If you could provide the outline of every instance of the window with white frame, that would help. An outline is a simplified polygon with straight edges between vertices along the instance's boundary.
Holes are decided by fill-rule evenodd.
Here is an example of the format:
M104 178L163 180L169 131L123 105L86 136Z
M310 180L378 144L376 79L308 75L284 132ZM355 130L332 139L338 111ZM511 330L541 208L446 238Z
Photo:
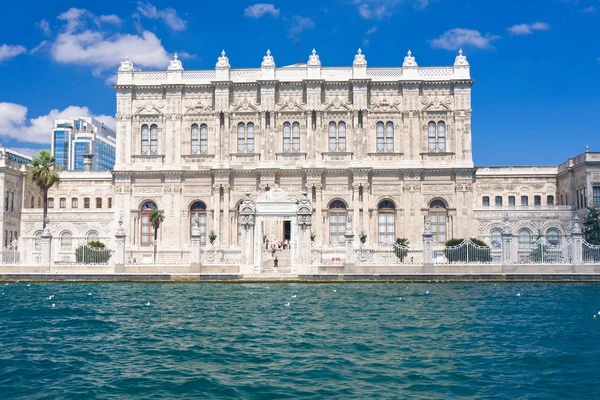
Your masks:
M254 153L254 123L250 122L246 124L241 122L238 125L238 153Z
M433 121L430 121L428 125L428 152L446 152L446 127L444 122L440 120L437 124Z
M515 196L509 196L508 199L508 205L511 206L515 206Z
M527 229L523 229L519 231L519 248L523 249L530 248L531 246L531 240L532 236L531 232Z
M201 201L196 201L191 205L190 210L190 232L194 231L193 230L193 226L197 220L200 236L200 241L202 245L206 244L206 237L207 217L206 204Z
M142 155L158 155L158 127L156 124L152 124L149 128L147 124L142 125L141 139Z
M495 206L502 206L503 204L503 200L502 196L495 196Z
M378 239L380 244L391 244L395 242L395 204L388 200L384 200L379 203L378 208Z
M548 243L549 243L554 246L556 246L560 244L560 234L558 230L554 228L552 228L548 230L546 234Z
M377 139L376 143L377 147L377 152L394 152L394 128L393 124L390 120L385 124L380 120L376 125L376 133Z
M489 196L483 196L482 201L482 206L487 207L490 205L490 201Z
M299 122L295 122L291 124L289 122L285 122L283 126L283 152L300 152L300 126Z
M329 124L329 152L346 152L346 125L344 121L340 121L337 125L333 120Z
M491 233L491 241L492 247L499 247L501 244L502 237L501 236L501 230L499 229L493 229Z
M329 207L329 224L330 244L343 245L345 241L344 232L345 234L347 212L346 207L343 201L337 200L331 203Z
M60 237L60 247L61 251L70 251L72 248L72 234L69 232L63 232Z
M430 225L435 240L439 243L443 244L447 241L446 224L447 213L446 204L441 200L436 200L431 202L429 211Z
M88 242L97 241L99 240L99 236L97 231L93 230L92 230L88 232L86 236L86 241Z
M199 154L200 150L200 132L198 124L193 124L191 127L191 154Z

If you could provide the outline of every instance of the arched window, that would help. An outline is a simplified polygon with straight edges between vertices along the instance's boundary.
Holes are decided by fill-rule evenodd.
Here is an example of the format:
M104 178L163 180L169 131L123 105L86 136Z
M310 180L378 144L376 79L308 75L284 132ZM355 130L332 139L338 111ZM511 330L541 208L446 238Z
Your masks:
M152 226L150 222L150 216L153 210L156 209L156 205L152 202L147 202L142 205L140 212L140 225L141 229L140 236L140 242L142 246L147 246L152 244L153 238L153 230Z
M390 244L395 242L395 206L390 200L384 200L379 203L378 208L378 233L379 237L378 239L380 244Z
M98 231L92 230L88 232L86 236L86 241L89 242L98 241L99 239Z
M141 144L142 148L141 149L142 153L140 154L145 155L149 154L150 148L149 132L149 128L148 125L144 124L143 126L142 124L141 139Z
M331 202L329 209L329 222L330 244L336 244L343 245L345 240L344 236L345 230L347 213L346 206L343 201L338 200Z
M245 124L240 122L238 125L238 153L241 153L246 151L245 129Z
M521 229L519 232L519 248L523 249L530 248L531 244L531 232L527 229Z
M446 130L445 123L441 121L439 121L437 127L437 151L441 152L445 152L446 150Z
M394 150L394 128L393 124L390 120L386 125L386 152L393 152Z
M428 146L429 152L446 152L446 129L444 121L439 121L437 124L433 121L430 121L428 125Z
M434 200L430 205L429 213L431 228L435 240L439 243L445 243L447 239L446 218L447 214L446 205L443 201L439 200Z
M291 152L291 125L288 121L283 124L283 151L286 152Z
M206 227L207 221L206 206L205 202L197 201L191 205L190 210L190 233L193 229L193 225L197 222L199 227L200 235L200 240L202 245L206 244Z
M200 150L200 135L199 128L197 124L193 124L191 128L191 154L198 154Z
M383 122L378 122L376 125L376 132L377 138L376 142L377 148L377 152L384 152L385 150L384 126Z
M63 251L68 251L72 250L72 234L69 232L64 232L61 234L60 241L60 250Z
M247 124L247 151L251 153L254 152L254 123L251 122Z
M503 200L502 196L495 196L495 206L502 206L503 204Z
M208 152L208 132L207 125L203 123L200 127L200 153L203 154L207 154Z
M42 231L39 231L35 233L34 238L34 251L41 251L41 241Z
M292 125L292 151L295 152L300 152L300 126L299 122L294 122Z
M333 152L337 151L337 130L336 123L332 121L332 122L329 123L329 152Z
M344 121L340 121L337 125L333 121L329 123L329 152L346 152L346 125Z
M153 155L157 155L158 153L158 128L156 124L152 124L150 128L150 154Z
M493 229L491 233L491 241L492 247L500 247L502 239L501 233L502 233L500 229Z
M547 231L546 236L547 234L547 241L552 245L556 246L560 244L560 234L558 230L554 228L552 228Z
M491 204L489 204L490 201L489 196L483 196L482 199L482 206L487 207Z

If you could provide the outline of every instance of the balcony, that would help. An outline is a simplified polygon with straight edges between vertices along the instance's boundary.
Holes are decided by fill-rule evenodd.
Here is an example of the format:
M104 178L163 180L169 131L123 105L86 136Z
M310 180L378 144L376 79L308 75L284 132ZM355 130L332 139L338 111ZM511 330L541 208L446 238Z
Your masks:
M353 158L353 152L339 151L335 151L331 152L322 152L322 159L325 161L351 161Z

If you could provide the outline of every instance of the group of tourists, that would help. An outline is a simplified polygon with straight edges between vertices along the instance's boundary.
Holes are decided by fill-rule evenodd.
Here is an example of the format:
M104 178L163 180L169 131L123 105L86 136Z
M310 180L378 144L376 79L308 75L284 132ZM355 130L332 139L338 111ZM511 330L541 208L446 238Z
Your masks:
M291 244L289 240L288 239L282 240L268 240L268 238L265 242L265 249L268 250L272 250L273 254L275 251L279 251L289 249L291 248Z

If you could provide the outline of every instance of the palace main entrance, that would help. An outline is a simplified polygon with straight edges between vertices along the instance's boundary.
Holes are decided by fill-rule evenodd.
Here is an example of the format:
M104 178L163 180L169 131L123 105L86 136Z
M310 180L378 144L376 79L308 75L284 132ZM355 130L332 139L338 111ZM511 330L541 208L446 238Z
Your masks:
M299 197L292 196L275 185L275 187L261 195L255 201L248 193L240 205L240 228L242 232L242 250L240 270L241 274L286 273L293 274L307 272L310 265L310 238L312 214L312 206L305 192ZM276 256L281 261L276 271L273 268L273 260Z

